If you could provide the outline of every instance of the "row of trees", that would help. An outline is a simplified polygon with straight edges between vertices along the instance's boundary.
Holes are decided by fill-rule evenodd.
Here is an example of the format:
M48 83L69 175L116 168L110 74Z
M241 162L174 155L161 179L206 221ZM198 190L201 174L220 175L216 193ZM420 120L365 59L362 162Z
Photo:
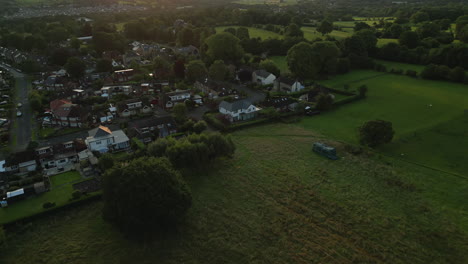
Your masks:
M206 172L208 163L219 157L231 157L235 151L235 147L231 139L218 133L193 135L180 140L176 140L172 138L159 139L147 146L147 155L133 160L117 163L108 153L99 158L99 167L105 172L103 176L103 194L104 202L103 215L104 219L114 224L127 235L140 238L146 235L151 236L154 230L160 232L174 227L183 221L186 214L192 203L191 191L181 174L180 169L199 169L203 168Z

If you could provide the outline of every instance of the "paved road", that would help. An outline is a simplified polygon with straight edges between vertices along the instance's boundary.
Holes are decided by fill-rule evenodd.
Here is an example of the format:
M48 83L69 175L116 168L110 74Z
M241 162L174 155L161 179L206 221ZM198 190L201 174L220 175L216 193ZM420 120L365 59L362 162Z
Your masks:
M233 88L237 89L238 91L242 91L246 93L247 94L247 98L253 103L257 103L262 101L265 100L266 95L264 92L252 89L244 85L233 85Z
M13 111L11 131L11 135L10 139L16 138L16 145L12 139L11 141L12 147L12 151L15 152L21 151L26 149L28 145L31 140L32 130L32 115L28 100L28 95L30 86L30 82L27 75L21 73L10 67L3 65L1 66L9 71L16 78L15 96L14 98L15 110L18 103L22 103L22 107L20 109L23 115L20 117L16 117L16 111Z

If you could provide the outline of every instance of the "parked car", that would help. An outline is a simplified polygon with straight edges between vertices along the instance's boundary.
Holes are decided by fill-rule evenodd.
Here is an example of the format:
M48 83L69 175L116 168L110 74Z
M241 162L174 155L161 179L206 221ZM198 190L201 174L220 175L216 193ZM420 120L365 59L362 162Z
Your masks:
M22 107L22 103L18 103L17 106L18 108Z
M16 115L18 116L16 117L21 117L22 116L22 112L18 110Z

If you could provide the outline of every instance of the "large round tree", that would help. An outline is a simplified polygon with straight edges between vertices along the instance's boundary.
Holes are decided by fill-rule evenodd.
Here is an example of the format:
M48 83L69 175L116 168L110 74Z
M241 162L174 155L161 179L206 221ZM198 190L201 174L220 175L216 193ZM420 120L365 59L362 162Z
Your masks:
M132 161L128 163L115 166L104 174L103 179L103 194L104 202L103 215L106 220L114 224L123 231L130 234L135 234L150 233L155 230L176 224L180 220L181 220L191 205L191 195L188 187L177 171L175 171L168 160L162 158L144 157Z
M240 40L235 36L231 34L226 32L221 32L223 33L218 33L207 38L206 41L207 48L206 55L208 55L212 61L218 60L222 60L226 62L236 62L240 61L243 57L244 51L240 44Z
M392 123L388 121L380 120L373 120L367 122L359 128L359 135L360 143L373 148L382 144L389 143L393 138L395 132L393 129Z
M316 76L318 69L314 62L314 56L312 50L312 45L308 43L304 42L300 42L292 47L287 54L287 60L288 66L291 72L298 77L303 78L308 78Z

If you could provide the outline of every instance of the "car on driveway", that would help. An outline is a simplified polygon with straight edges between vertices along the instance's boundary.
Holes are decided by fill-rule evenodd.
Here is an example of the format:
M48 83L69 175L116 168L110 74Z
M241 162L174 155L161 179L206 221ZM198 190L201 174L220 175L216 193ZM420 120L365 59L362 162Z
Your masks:
M21 117L22 116L22 112L18 110L16 115L18 116L16 117Z

